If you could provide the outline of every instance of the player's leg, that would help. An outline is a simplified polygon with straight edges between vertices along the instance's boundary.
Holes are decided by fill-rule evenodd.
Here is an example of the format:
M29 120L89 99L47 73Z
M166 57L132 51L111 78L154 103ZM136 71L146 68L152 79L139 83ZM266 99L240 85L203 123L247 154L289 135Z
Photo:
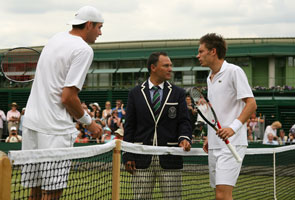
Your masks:
M22 171L21 182L23 187L27 188L31 188L29 200L37 200L42 198L41 189L41 183L40 178L41 180L41 175L39 172L39 164L27 164L23 166ZM23 127L22 146L22 150L33 150L38 149L37 132L32 130L25 127Z
M42 200L53 199L58 200L61 196L63 192L63 189L67 187L67 183L68 177L70 170L71 165L71 161L61 161L59 162L55 162L54 164L50 163L45 163L40 165L40 169L44 171L42 174ZM56 135L39 133L38 138L39 149L46 149L63 148L72 147L74 142L74 138L73 137L77 134Z
M233 186L225 185L216 185L215 194L216 192L216 200L232 200L232 192L234 187Z
M215 174L216 199L227 199L231 200L232 198L232 193L233 189L236 184L241 169L242 163L238 163L227 148L223 148L218 151L215 151L214 154L216 159ZM237 153L239 154L242 159L243 159L247 148L244 146L236 146Z

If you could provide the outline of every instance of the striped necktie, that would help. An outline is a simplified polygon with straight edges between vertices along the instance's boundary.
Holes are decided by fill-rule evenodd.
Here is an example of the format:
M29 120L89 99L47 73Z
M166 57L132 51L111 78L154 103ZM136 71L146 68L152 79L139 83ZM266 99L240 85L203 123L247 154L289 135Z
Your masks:
M158 115L159 115L161 102L160 101L160 97L159 88L160 90L159 86L153 86L152 88L154 91L152 101L152 106L154 113L155 118L157 119Z

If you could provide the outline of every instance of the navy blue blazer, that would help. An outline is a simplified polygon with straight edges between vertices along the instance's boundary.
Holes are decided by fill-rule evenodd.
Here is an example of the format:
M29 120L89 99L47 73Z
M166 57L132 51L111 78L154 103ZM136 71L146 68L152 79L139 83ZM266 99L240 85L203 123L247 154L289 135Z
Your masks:
M141 85L137 86L129 92L125 119L124 132L124 141L137 144L160 146L172 146L176 147L181 141L185 139L191 142L192 137L192 133L188 111L185 99L186 95L184 90L166 81L164 84L163 94L160 109L160 113L158 119L155 118L151 105L152 105L151 101L150 92L148 86L148 81L146 81ZM127 153L123 153L123 162L131 161L135 161L136 165L136 168L140 169L149 167L151 160L151 156L142 155ZM163 169L178 169L182 168L182 156L174 156L168 155L166 156L160 156L160 164Z

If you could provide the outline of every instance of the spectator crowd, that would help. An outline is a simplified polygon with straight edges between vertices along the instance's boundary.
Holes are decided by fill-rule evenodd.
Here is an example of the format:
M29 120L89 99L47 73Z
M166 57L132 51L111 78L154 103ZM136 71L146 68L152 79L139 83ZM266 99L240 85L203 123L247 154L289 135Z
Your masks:
M123 129L125 115L126 113L123 102L123 101L119 99L115 101L117 105L112 108L110 101L106 101L105 105L103 110L97 102L91 103L88 105L84 102L82 102L82 106L97 124L101 125L103 129L103 133L101 137L95 139L91 137L91 134L84 125L79 123L80 122L75 121L78 132L79 132L75 140L75 143L106 143L114 139L122 139L124 134L124 127ZM22 108L21 113L18 109L18 103L14 102L10 104L11 109L5 114L4 110L0 110L0 142L4 141L5 142L11 143L22 142L22 125L23 117L25 112L25 108Z
M106 101L103 110L97 102L93 102L88 105L84 102L82 102L82 106L97 124L101 125L103 129L103 135L99 138L93 139L90 132L81 124L79 122L75 122L79 132L75 141L75 143L88 143L92 142L103 144L115 139L122 139L124 134L124 125L126 110L122 101L123 100L118 99L115 106L112 108L110 101ZM289 128L287 127L288 132L286 134L280 121L275 121L265 127L265 120L261 113L258 117L254 112L247 123L248 134L247 136L249 142L261 142L266 145L282 145L295 144L295 123ZM22 124L25 108L22 108L20 113L17 102L10 103L10 110L6 113L2 110L0 110L0 141L13 143L22 141ZM207 126L205 121L198 115L196 105L192 98L187 94L186 100L193 133L194 141L197 141L201 142L206 139Z

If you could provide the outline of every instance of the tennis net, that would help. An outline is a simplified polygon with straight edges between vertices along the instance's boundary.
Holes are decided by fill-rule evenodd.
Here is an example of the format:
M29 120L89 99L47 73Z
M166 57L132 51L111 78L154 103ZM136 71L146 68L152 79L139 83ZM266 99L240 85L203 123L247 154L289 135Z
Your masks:
M41 183L46 190L56 190L64 188L60 199L167 199L215 199L214 191L209 185L208 162L207 155L199 148L194 148L189 152L184 152L181 148L173 147L157 147L113 141L108 144L61 149L26 151L12 151L8 154L12 164L12 170L10 194L11 199L28 199L30 192L29 188ZM281 147L248 149L246 154L238 181L233 194L233 199L293 199L295 195L295 190L289 187L294 187L295 169L295 145ZM137 160L138 166L135 174L131 174L126 171L123 161L130 157ZM42 172L40 177L31 172Z

